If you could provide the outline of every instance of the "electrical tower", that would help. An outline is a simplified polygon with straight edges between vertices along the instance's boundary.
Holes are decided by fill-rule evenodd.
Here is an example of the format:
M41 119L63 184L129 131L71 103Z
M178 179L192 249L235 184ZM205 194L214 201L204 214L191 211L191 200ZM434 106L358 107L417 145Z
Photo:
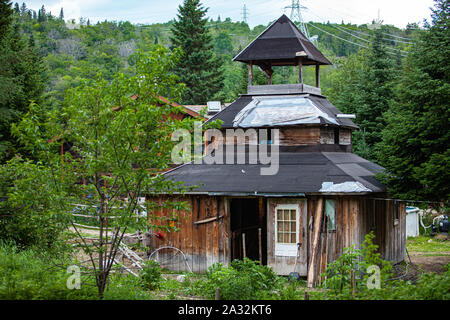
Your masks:
M247 8L245 3L244 3L242 11L242 20L243 22L248 23L248 18L249 12L248 8Z
M300 0L292 0L292 4L290 6L286 6L285 9L291 9L290 18L293 21L298 23L299 25L300 30L309 40L310 36L308 30L305 23L304 23L301 12L301 9L307 9L307 7L300 5Z

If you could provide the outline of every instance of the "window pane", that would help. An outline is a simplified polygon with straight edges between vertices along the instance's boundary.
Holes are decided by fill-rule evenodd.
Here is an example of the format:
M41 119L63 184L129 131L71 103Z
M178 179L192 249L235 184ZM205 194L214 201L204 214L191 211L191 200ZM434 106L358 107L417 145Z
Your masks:
M335 210L335 200L326 200L325 203L325 212L327 217L328 223L328 230L335 230L335 215L336 217Z
M290 231L296 233L296 222L291 222L290 225Z
M284 242L286 243L290 243L290 238L289 233L285 233L284 236Z
M277 220L282 220L282 215L283 211L281 210L277 210Z
M288 221L289 219L289 210L284 210L284 220Z
M283 234L279 232L278 233L277 240L279 243L283 242Z
M297 234L293 233L291 235L291 243L296 243L296 235Z
M291 220L295 221L296 219L296 210L291 210Z
M278 230L276 231L281 232L283 231L284 223L285 222L278 222L277 227Z

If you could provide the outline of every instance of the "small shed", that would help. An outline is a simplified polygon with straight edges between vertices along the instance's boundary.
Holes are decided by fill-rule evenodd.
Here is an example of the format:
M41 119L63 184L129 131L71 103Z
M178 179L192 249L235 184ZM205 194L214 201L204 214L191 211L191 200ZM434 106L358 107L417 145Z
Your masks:
M414 237L419 236L419 219L420 209L416 207L412 207L408 206L406 208L406 237Z

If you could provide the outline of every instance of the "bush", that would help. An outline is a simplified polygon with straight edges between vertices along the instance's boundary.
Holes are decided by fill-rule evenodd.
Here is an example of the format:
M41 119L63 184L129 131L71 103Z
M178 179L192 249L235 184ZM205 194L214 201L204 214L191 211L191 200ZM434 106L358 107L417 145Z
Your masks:
M140 283L142 288L144 289L153 290L158 289L162 280L162 275L161 277L162 269L158 262L157 262L153 260L149 260L144 263L143 269L140 272Z
M97 299L97 292L94 282L87 278L82 279L81 289L77 289L71 290L66 287L67 280L70 275L65 271L67 270L61 262L56 260L46 253L43 254L30 249L20 251L17 247L0 244L0 299L11 300L39 300L43 299L48 300Z
M370 276L367 272L368 267L374 265L380 267L380 284L383 286L392 275L392 265L387 261L383 260L377 252L378 246L373 244L374 234L371 232L365 236L365 240L362 244L360 249L356 249L352 246L348 248L344 248L344 252L339 258L328 265L324 274L320 275L326 280L322 283L322 287L341 292L351 289L351 273L354 272L356 279L356 286L360 288L364 287L367 282L368 277Z
M46 250L53 247L58 241L61 234L67 225L67 217L64 213L60 204L64 202L69 203L64 196L64 192L56 190L52 182L52 177L49 168L41 164L36 164L30 161L24 161L19 158L15 158L6 164L0 166L0 240L11 242L12 241L21 248L38 246Z
M149 292L141 288L141 279L129 274L123 275L122 274L118 275L112 274L109 280L110 282L107 289L104 293L104 300L149 300L153 299L153 295Z
M207 297L212 299L215 295L216 289L220 287L220 293L221 299L228 300L249 300L260 299L275 289L279 281L279 279L270 267L264 266L260 266L258 262L246 258L243 260L234 260L229 267L225 267L219 263L215 264L208 269L206 273L207 279L202 285L201 283L203 294Z

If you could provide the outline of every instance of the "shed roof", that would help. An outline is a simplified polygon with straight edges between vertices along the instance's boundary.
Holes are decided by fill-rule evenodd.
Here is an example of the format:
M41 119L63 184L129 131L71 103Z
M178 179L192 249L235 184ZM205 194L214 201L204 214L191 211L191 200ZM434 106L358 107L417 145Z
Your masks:
M324 183L341 184L348 189L343 189L338 193L351 193L386 192L385 187L374 178L375 173L380 172L383 168L352 153L338 152L299 152L281 151L279 158L279 169L276 175L261 175L260 169L270 165L252 164L237 164L236 152L234 164L198 164L190 163L176 168L164 174L171 181L181 182L186 186L198 186L192 192L209 194L220 193L225 195L239 193L252 195L273 194L284 195L305 193L324 193ZM352 190L347 187L354 185L359 187ZM330 190L340 190L338 187Z
M286 15L283 15L265 30L261 34L233 59L233 61L239 61L248 63L251 62L258 65L297 65L299 57L297 53L305 52L306 56L302 57L303 64L307 65L309 64L330 65L331 63L310 41L295 25Z

